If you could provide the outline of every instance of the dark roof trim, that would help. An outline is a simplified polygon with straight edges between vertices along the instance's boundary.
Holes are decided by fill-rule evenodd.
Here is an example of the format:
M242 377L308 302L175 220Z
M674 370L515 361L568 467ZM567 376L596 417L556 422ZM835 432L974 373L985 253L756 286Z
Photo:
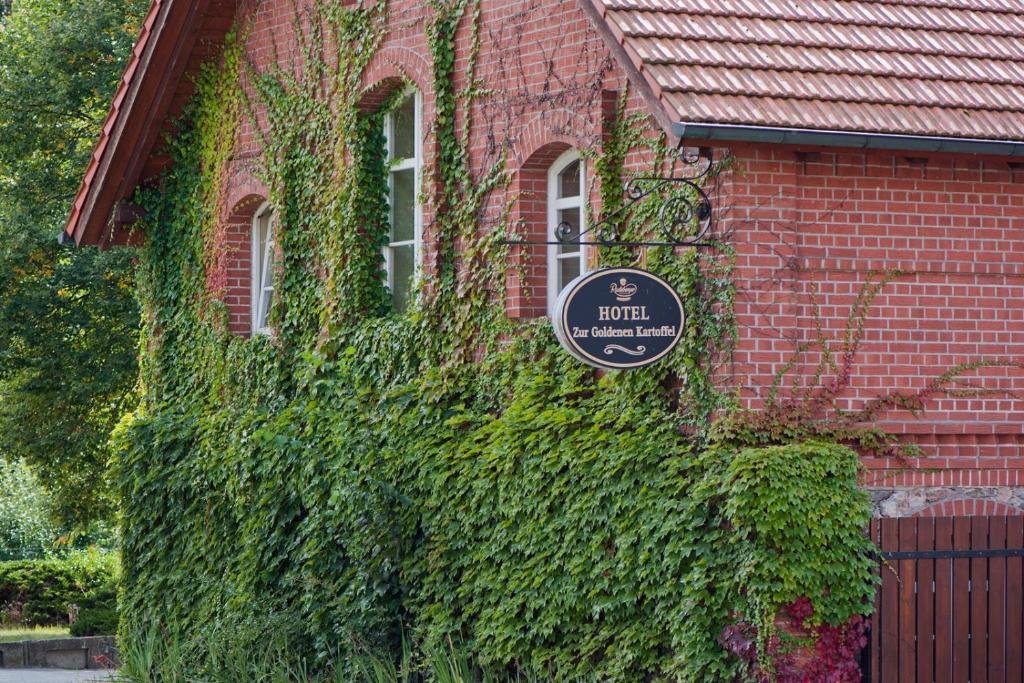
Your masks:
M1024 157L1024 142L979 139L901 135L773 127L765 127L725 124L677 122L673 126L673 132L683 140L750 142L816 146L968 154L1005 157Z

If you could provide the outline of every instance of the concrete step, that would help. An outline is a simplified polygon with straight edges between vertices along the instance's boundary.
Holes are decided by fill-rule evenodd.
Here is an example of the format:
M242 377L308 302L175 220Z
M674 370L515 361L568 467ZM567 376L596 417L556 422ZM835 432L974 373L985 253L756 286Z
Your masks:
M108 636L35 640L5 643L0 643L0 669L25 669L29 668L78 670L93 669L101 669L118 659L115 638Z
M0 683L112 683L115 679L115 672L88 670L75 671L56 669L0 669Z

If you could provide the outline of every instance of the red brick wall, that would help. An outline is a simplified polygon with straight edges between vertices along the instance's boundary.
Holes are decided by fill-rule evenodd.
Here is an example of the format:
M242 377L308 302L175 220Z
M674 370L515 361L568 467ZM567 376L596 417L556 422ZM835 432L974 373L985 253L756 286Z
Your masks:
M540 148L515 171L513 189L518 195L513 219L517 235L520 239L537 242L553 240L548 222L548 177L551 166L568 147L566 143L551 143ZM546 315L548 275L547 264L548 246L539 244L515 246L512 250L510 268L508 276L506 310L511 318L534 318Z
M814 341L815 300L825 332L841 340L851 308L870 273L898 270L904 273L882 290L869 309L850 384L840 406L853 410L888 392L914 394L955 365L981 360L1024 361L1024 174L1015 175L1005 160L946 156L929 156L748 146L733 148L738 163L725 180L721 207L738 250L740 344L733 377L749 403L756 405L778 371L792 358L796 343ZM1024 402L1010 395L1024 396L1024 370L1000 367L971 371L964 378L1005 393L976 397L935 396L921 418L897 410L882 415L882 424L920 445L926 457L906 472L898 462L868 460L872 482L882 486L913 485L1024 486ZM796 369L807 380L817 359L810 353L808 363Z
M483 42L477 62L477 75L496 95L479 100L471 112L473 132L471 156L474 169L483 174L504 156L521 198L512 208L520 236L536 239L546 234L546 173L551 150L592 148L608 133L609 116L626 80L575 0L552 2L537 0L483 0L480 29ZM411 80L423 94L424 130L428 131L435 112L424 26L432 13L424 0L396 0L390 3L390 31L383 45L368 65L363 81L366 94L361 105L370 109L381 101L381 95L405 79ZM267 66L275 54L286 64L295 56L292 0L249 1L241 3L239 14L249 25L244 53L258 67ZM522 283L515 272L509 277L507 309L512 318L543 316L546 304L546 248L517 249L514 257L527 277ZM242 121L226 196L239 193L235 185L249 178L259 150L259 136L247 120ZM434 270L432 246L432 201L424 207L424 268L428 273ZM465 23L460 30L455 84L462 87L471 36ZM497 192L488 204L483 222L488 230L496 226L508 198ZM424 146L424 162L429 168L436 153L436 140L428 133ZM232 300L241 306L241 294ZM428 197L437 189L425 188ZM240 316L233 310L232 321Z
M252 193L236 203L229 215L224 219L222 231L224 235L225 283L224 298L229 314L228 325L231 332L240 335L249 335L252 331L252 285L253 221L256 213L266 200L264 193Z
M813 340L815 300L824 330L839 336L869 272L900 269L906 273L884 289L872 305L844 406L851 409L889 391L918 391L951 366L976 359L1024 359L1024 171L1016 178L1004 160L961 157L851 152L749 145L732 147L737 162L719 181L718 224L737 246L739 349L723 384L737 388L755 406L799 343ZM513 222L522 237L546 235L546 168L564 148L594 149L608 133L609 112L627 80L576 0L483 0L477 77L493 94L476 102L470 114L473 127L471 158L475 173L483 174L504 156L512 178ZM922 446L926 456L912 472L896 462L869 461L869 483L884 487L908 485L1024 485L1024 402L1004 394L974 398L937 398L921 420L900 412L883 415L884 424ZM365 73L366 106L373 106L379 92L406 77L423 93L426 131L435 111L423 25L430 13L424 0L393 0L390 33ZM294 49L290 0L243 3L239 13L252 19L245 52L258 65ZM518 319L543 315L546 303L546 248L514 248L505 308ZM249 196L258 138L244 121L224 197ZM976 373L990 386L1024 393L1022 372L993 367ZM492 230L511 196L499 190L488 200L483 227ZM233 328L242 333L248 313L241 285L230 298ZM229 245L244 225L231 199L224 210ZM241 244L224 281L240 283L248 266ZM456 83L461 86L471 36L461 27ZM432 203L425 209L426 269L431 270ZM436 142L428 132L425 162L432 163ZM644 111L635 89L628 110ZM643 155L632 155L631 164L644 164Z

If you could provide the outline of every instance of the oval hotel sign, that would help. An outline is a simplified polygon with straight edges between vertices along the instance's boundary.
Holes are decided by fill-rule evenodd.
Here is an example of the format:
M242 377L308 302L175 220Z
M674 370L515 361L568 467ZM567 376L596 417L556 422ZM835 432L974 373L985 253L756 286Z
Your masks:
M560 294L553 316L553 323L559 342L574 356L588 365L610 369L624 369L641 367L656 362L668 354L678 343L683 332L684 314L682 303L674 289L662 279L646 271L632 268L608 268L582 275L571 282Z

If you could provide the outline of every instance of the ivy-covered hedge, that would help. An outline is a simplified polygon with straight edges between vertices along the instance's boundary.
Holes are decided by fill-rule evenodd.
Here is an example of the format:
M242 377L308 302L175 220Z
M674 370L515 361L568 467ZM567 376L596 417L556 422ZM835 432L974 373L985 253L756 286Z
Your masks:
M494 670L534 669L557 681L589 676L622 682L662 676L694 681L731 681L746 665L717 642L727 625L748 621L762 627L761 642L771 637L767 616L798 596L810 599L817 619L838 627L869 606L870 572L860 528L868 507L855 487L856 454L833 444L814 442L774 451L742 450L728 434L716 433L711 416L732 409L732 398L715 390L713 377L733 338L730 246L712 252L651 250L646 266L676 286L687 309L687 328L680 348L655 367L600 376L559 351L545 322L511 323L503 311L510 225L479 229L490 199L508 184L503 161L476 175L468 161L469 118L454 115L486 94L474 82L475 48L466 56L465 91L453 90L456 27L477 35L479 5L467 0L432 0L427 33L434 66L436 167L426 170L438 216L428 230L437 246L428 279L407 315L390 314L379 261L387 229L382 112L366 115L357 105L362 70L382 40L386 3L320 3L297 37L301 63L260 71L232 43L221 65L207 69L170 151L176 161L159 186L138 198L147 207L139 277L144 318L141 408L118 428L117 478L123 503L124 574L122 635L130 646L158 625L175 635L242 632L232 624L285 623L290 652L342 667L353 652L397 653L403 637L428 652L451 640ZM270 337L236 338L228 333L224 308L207 275L225 256L218 236L221 190L240 116L259 123L265 149L260 168L276 210L280 253ZM640 147L662 174L676 162L638 120L621 114L610 138L590 151L606 206L619 206L625 152ZM778 523L799 521L819 543L808 556L785 554L788 570L780 587L766 578L772 553L791 540L748 525L766 501ZM621 228L626 239L649 236L654 209L640 207ZM601 250L605 264L630 263L635 256L620 248ZM759 497L780 482L787 485L780 500ZM192 667L214 666L214 654L199 654ZM807 508L819 508L818 524L808 525ZM758 467L780 479L757 480Z

